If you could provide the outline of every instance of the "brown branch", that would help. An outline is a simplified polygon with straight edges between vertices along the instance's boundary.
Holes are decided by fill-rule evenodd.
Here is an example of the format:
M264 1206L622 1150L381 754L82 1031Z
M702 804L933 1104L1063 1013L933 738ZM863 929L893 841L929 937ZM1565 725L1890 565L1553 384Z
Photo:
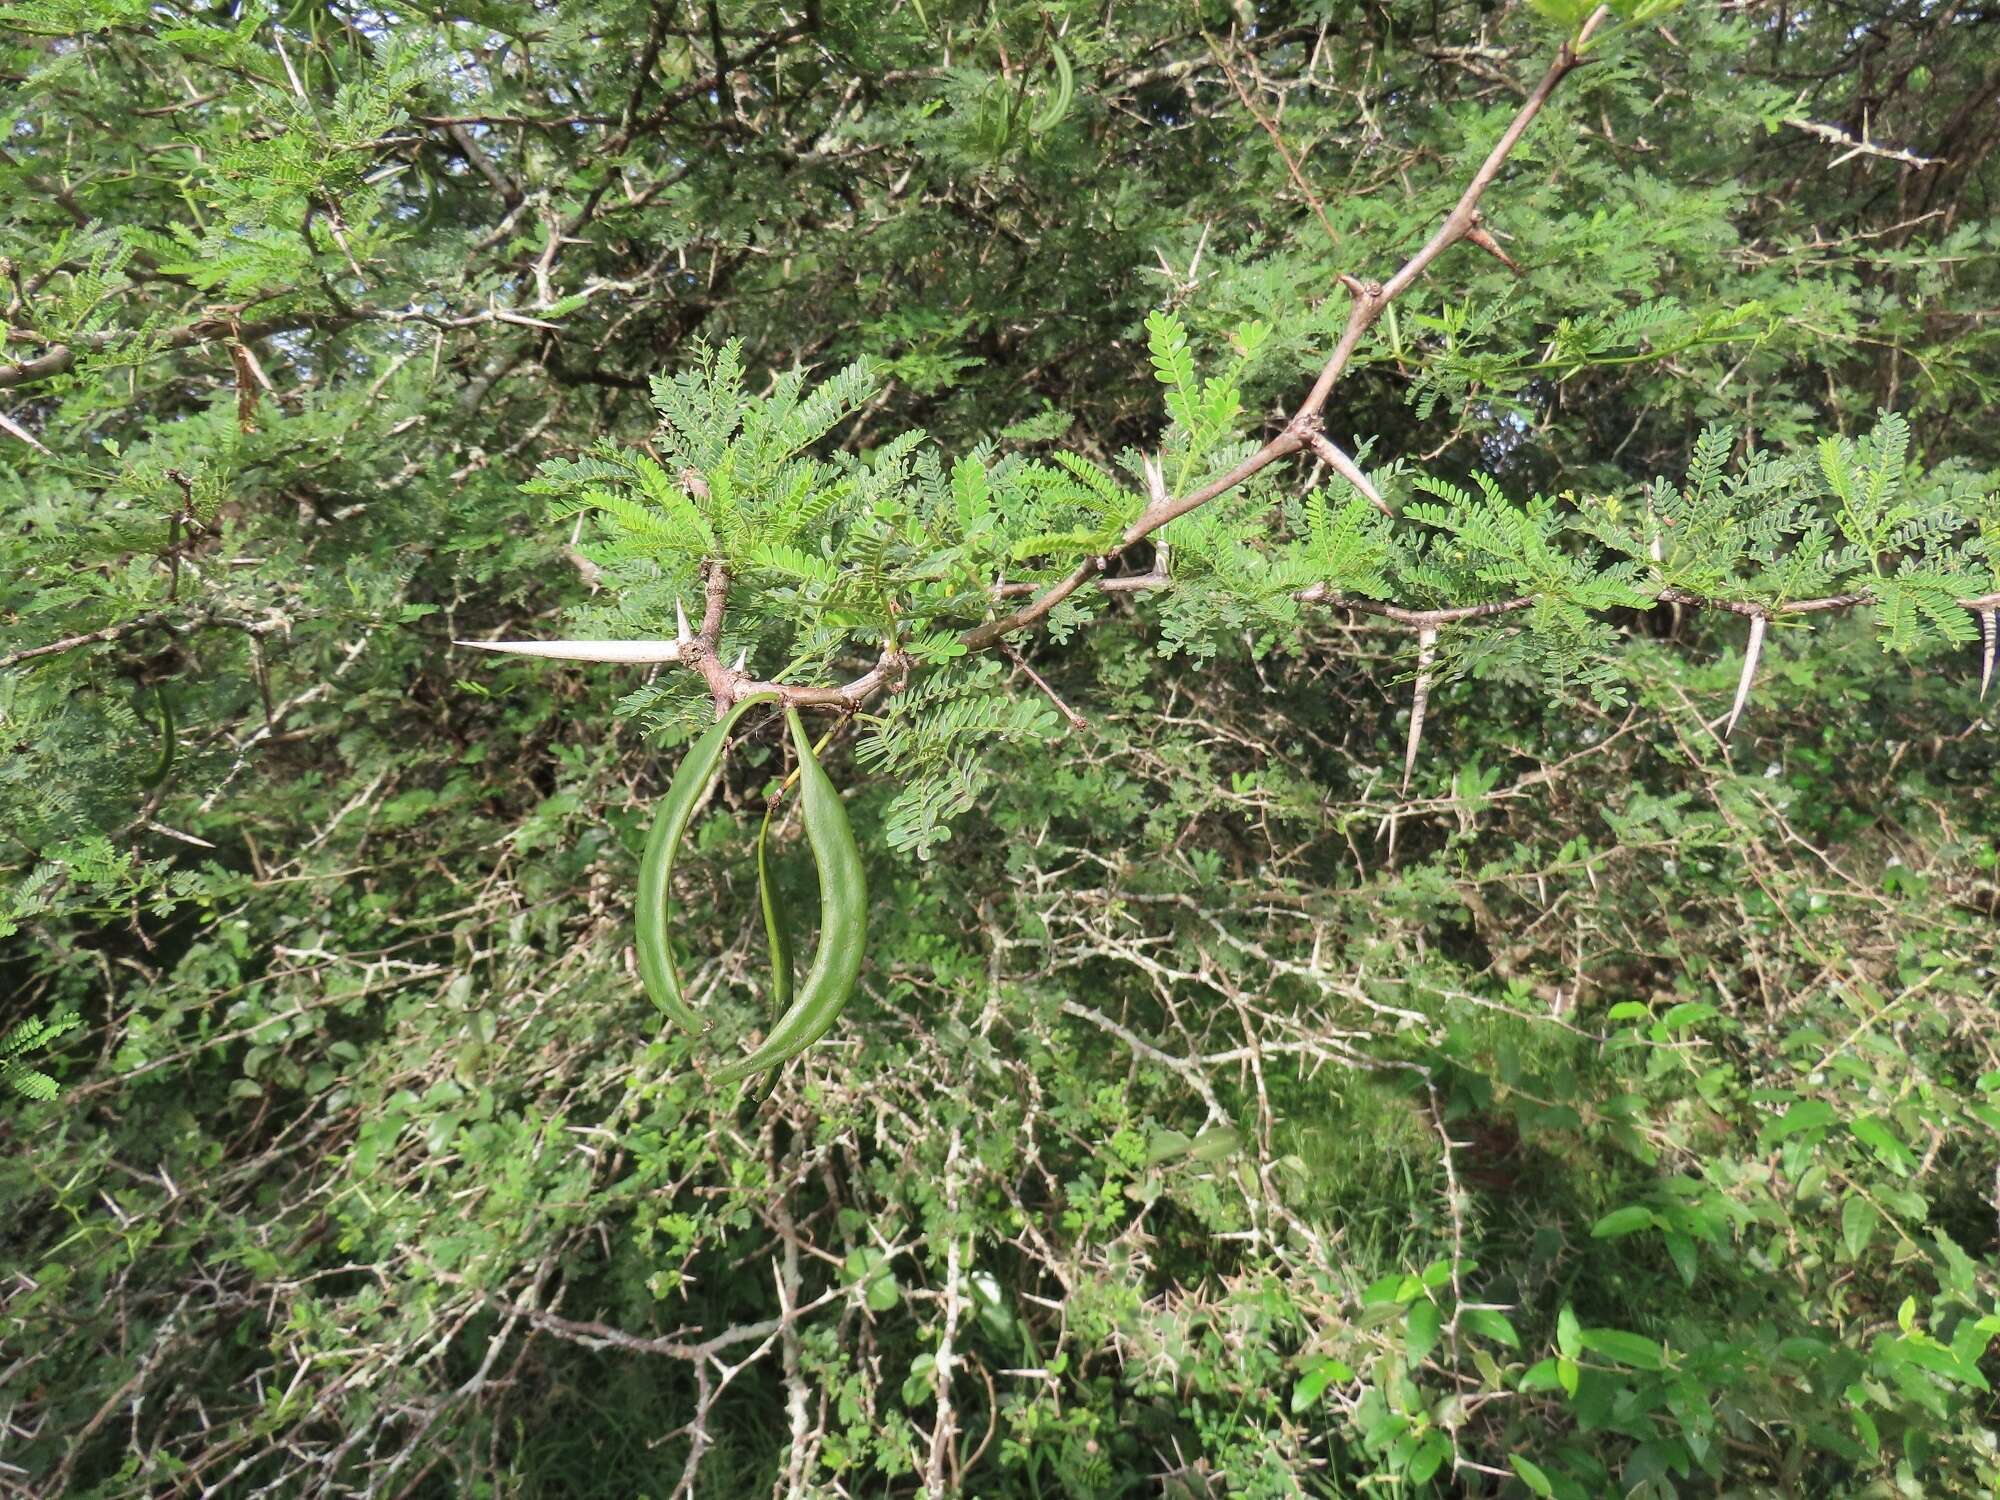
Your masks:
M79 356L133 344L149 353L173 352L225 339L245 343L275 334L311 329L330 332L369 322L389 324L419 323L439 329L465 329L497 322L558 332L559 326L515 308L485 308L473 313L447 315L410 308L354 307L335 310L299 311L247 322L240 319L241 304L215 310L182 326L149 336L144 330L112 328L49 346L30 359L0 365L0 390L56 377L73 368ZM559 378L643 389L645 382L625 377L589 376L556 368L551 371ZM632 290L630 284L592 281L581 290L583 295ZM36 343L43 341L30 330L15 329L7 334L10 341Z
M908 658L895 648L889 648L869 671L842 686L821 688L752 679L746 674L731 673L730 702L757 693L774 693L786 707L814 707L853 711L879 692L899 685L908 673Z
M523 193L519 186L505 176L464 125L452 121L444 126L445 133L459 153L500 196L504 205L510 208L523 200Z
M1492 617L1529 608L1537 596L1530 595L1472 605L1422 610L1386 602L1346 597L1324 584L1315 584L1292 595L1297 602L1326 605L1380 617L1420 630Z
M251 322L238 322L233 312L220 316L205 317L155 336L150 342L155 351L175 351L222 339L252 340L274 334L311 328L338 329L372 315L356 311L344 313L326 312L299 312ZM107 329L67 343L55 344L34 358L0 366L0 389L52 378L73 368L79 353L98 352L125 343L137 343L146 340L142 332Z
M1088 727L1088 721L1065 702L1047 681L1041 677L1018 650L1009 643L1002 642L1002 650L1055 707L1075 730L1082 730Z
M793 1305L781 1317L735 1326L694 1343L678 1338L637 1335L598 1321L565 1318L480 1288L463 1276L439 1268L412 1251L411 1258L438 1281L464 1289L492 1310L522 1319L535 1329L591 1349L614 1348L699 1363L712 1359L718 1353L739 1344L765 1339L845 1294L844 1287L832 1287L811 1302Z
M1387 619L1410 628L1421 630L1508 614L1531 607L1540 596L1528 595L1471 605L1418 610L1393 603L1345 596L1325 584L1316 584L1292 594L1296 602L1346 609ZM1754 601L1718 599L1667 586L1654 595L1653 602L1716 610L1746 617L1770 619L1829 612L1876 603L1874 595L1865 591L1771 604ZM2000 592L1957 599L1959 606L1979 613L2000 608Z
M1750 617L1775 618L1843 610L1852 607L1872 605L1877 602L1872 592L1865 590L1829 596L1768 604L1755 601L1727 600L1707 597L1667 586L1656 597L1659 602L1724 611ZM1976 611L1992 608L2000 604L2000 593L1957 599L1959 606Z
M6 669L23 662L65 652L87 645L118 639L162 624L167 619L163 613L151 613L114 626L61 639L41 646L19 650L0 657L0 669Z
M709 565L704 587L705 593L704 614L698 637L712 648L718 647L726 607L730 579L726 567L719 563Z

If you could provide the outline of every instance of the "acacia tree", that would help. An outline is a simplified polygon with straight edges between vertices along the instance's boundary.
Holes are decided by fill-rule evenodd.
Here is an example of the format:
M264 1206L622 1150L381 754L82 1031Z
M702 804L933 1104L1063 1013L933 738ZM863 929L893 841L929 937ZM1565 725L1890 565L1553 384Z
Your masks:
M2000 595L1992 400L1994 45L1984 12L1415 8L521 4L433 14L29 0L7 12L5 485L0 662L15 1086L8 1464L41 1493L745 1493L1343 1493L1365 1481L1552 1494L1995 1483L1981 1362L1995 1328L1991 1185L1994 764L1980 712ZM764 701L806 712L848 800L873 900L859 994L834 1033L748 1097L727 1078L785 988L757 912L806 906L815 877L791 817L691 822L667 873L701 1036L657 1027L626 957L659 743L750 705L718 785L724 810L758 811L785 768ZM528 654L670 668L650 678L467 657L510 636Z

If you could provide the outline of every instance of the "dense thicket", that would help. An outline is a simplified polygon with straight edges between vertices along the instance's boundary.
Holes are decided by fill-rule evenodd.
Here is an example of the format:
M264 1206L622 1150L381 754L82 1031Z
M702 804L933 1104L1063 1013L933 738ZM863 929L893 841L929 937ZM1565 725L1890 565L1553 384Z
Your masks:
M1735 3L1591 18L1546 4L490 2L444 9L15 0L0 23L0 1102L2 1484L45 1495L737 1495L1963 1494L2000 1487L1988 1341L2000 1327L2000 1050L1994 1043L2000 764L1978 681L2000 578L2000 11L1952 3ZM710 1035L663 1029L630 963L638 847L681 743L744 678L481 657L454 639L664 636L716 598L704 643L806 699L866 852L873 916L861 996L767 1097L708 1079L766 1021L770 987L751 859L782 735L754 719L679 864L675 926ZM1354 310L1438 229L1510 122L1526 119L1463 234L1358 326ZM812 865L793 819L776 825L779 886L812 911ZM1163 510L1263 452L1245 481L1168 524ZM1293 415L1336 357L1322 435Z

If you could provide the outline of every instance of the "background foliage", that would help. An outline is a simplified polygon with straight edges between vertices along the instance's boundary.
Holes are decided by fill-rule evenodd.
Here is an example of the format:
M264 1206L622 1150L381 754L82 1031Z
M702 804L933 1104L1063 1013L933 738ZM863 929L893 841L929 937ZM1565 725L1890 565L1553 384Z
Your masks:
M1079 593L1011 651L964 651L998 580L1038 587L1108 546L1148 500L1147 461L1182 495L1282 425L1348 318L1340 275L1386 276L1436 225L1576 19L1505 5L496 3L431 11L20 0L0 15L0 757L0 960L6 1269L0 1474L32 1494L1132 1495L1993 1493L2000 1085L1993 1030L2000 765L1978 706L1978 618L1954 601L1994 589L2000 30L1977 6L1704 4L1610 31L1523 138L1483 207L1511 268L1459 245L1368 334L1326 416L1400 515L1290 459L1164 531L1173 588ZM767 989L747 860L778 737L752 733L684 863L684 937L716 1036L663 1036L627 961L637 846L678 744L710 709L693 676L476 659L454 637L662 634L716 557L735 575L725 644L787 682L841 683L895 643L907 670L827 751L868 847L875 910L863 995L762 1103L705 1084L698 1064L762 1023ZM1530 600L1436 641L1422 749L1404 786L1418 635L1337 598L1417 608ZM1677 596L1766 608L1861 586L1871 606L1774 620L1747 710L1725 746L1746 621ZM811 909L811 867L788 825L780 878Z

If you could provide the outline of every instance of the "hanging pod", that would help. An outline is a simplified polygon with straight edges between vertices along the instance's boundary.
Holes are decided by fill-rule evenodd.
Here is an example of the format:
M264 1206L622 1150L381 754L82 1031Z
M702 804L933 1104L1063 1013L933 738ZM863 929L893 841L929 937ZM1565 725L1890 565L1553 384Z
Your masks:
M164 683L155 683L153 689L156 704L160 717L158 736L160 743L159 756L151 772L141 784L147 790L157 789L164 784L173 767L177 749L177 729L172 702Z
M821 912L819 945L810 968L794 999L773 1024L764 1041L749 1054L721 1068L715 1076L719 1082L736 1081L780 1066L812 1045L834 1024L855 989L865 944L867 905L865 873L840 795L818 763L796 710L787 710L787 721L798 752L802 816L820 882ZM760 837L759 867L763 909L773 956L774 982L781 994L790 981L789 945L765 865Z
M775 801L766 811L759 833L756 856L761 914L765 928L772 970L772 995L775 1008L780 1014L791 1005L794 992L794 964L789 932L780 894L771 879L767 846L772 817L776 807Z
M760 829L757 846L757 866L760 909L765 929L771 966L771 992L774 1015L781 1015L792 1005L794 993L794 963L788 921L780 890L772 880L768 855L768 835L778 804L774 799L767 807ZM764 1090L767 1095L777 1082L779 1069L774 1067L765 1080Z
M639 971L646 990L656 1006L685 1028L698 1033L707 1027L686 1002L668 935L668 912L673 864L689 821L718 772L726 740L739 719L751 708L775 700L776 694L765 693L743 699L695 741L674 776L644 847L636 899L636 930Z

